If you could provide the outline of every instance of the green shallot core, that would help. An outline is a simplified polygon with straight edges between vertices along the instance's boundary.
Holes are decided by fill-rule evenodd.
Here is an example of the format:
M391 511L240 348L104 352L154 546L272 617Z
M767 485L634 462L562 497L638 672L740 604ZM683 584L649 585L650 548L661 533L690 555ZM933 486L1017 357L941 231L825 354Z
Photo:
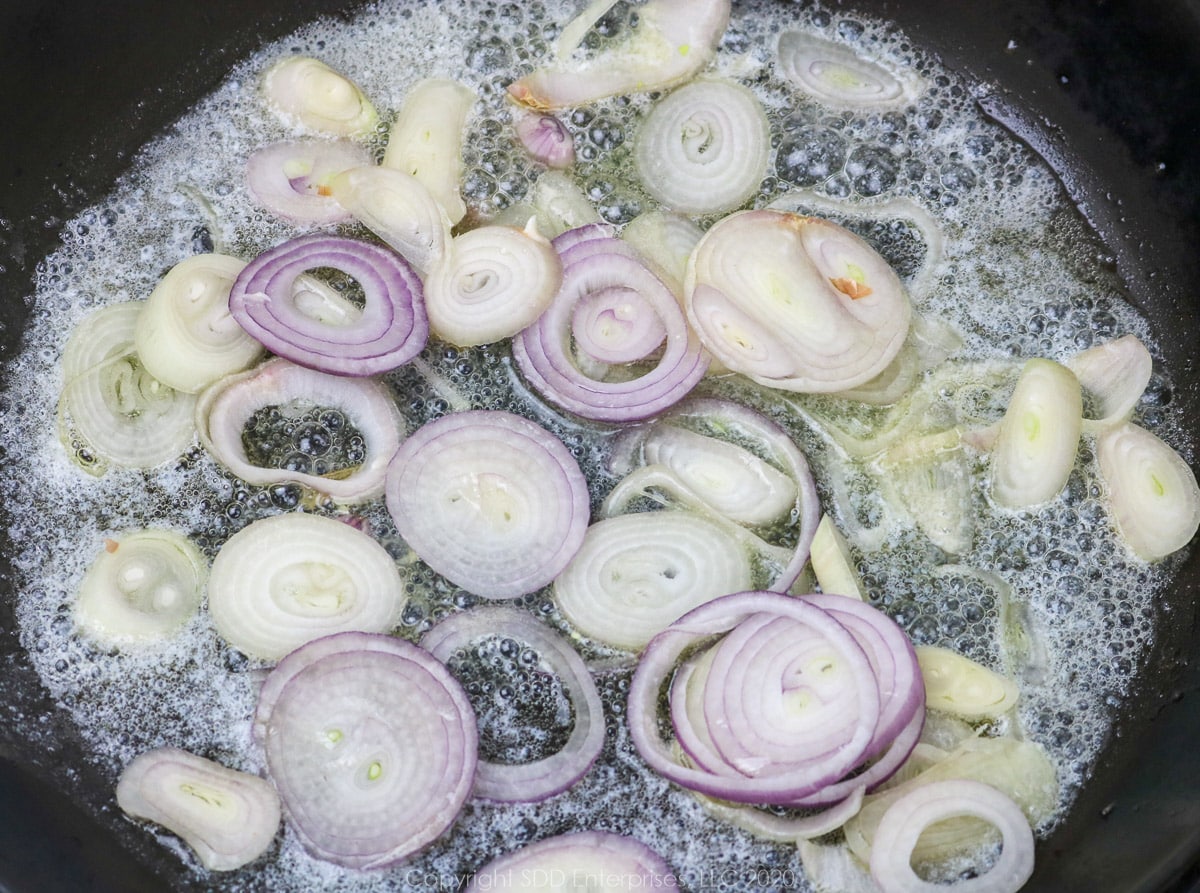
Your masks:
M234 281L246 264L239 259L217 254L202 254L185 259L170 270L153 290L135 326L135 342L138 356L146 370L161 382L179 391L196 394L218 379L248 368L263 354L262 346L241 328L228 309L229 294Z
M89 568L81 585L74 610L75 620L83 634L102 645L122 647L152 642L171 636L186 624L198 611L208 570L207 564L197 548L186 537L168 530L138 530L107 541L104 549Z
M1016 705L1020 690L1015 682L949 649L932 646L919 646L915 649L925 684L927 708L947 712L967 720L996 719Z
M640 126L634 156L638 174L646 190L667 208L684 214L699 215L725 212L741 206L756 192L767 170L770 151L770 128L761 103L749 89L729 80L701 79L685 85L655 105Z
M136 355L135 330L143 305L142 301L107 306L82 320L65 346L62 361L63 387L58 406L59 433L68 453L85 468L101 472L107 464L130 468L150 468L181 455L195 439L195 426L192 419L196 398L173 389L150 374Z
M1105 431L1097 440L1096 448L1101 474L1107 484L1113 517L1121 535L1136 554L1145 561L1156 561L1186 546L1200 527L1200 489L1192 469L1176 452L1152 433L1129 422Z
M205 868L214 871L230 871L252 862L265 852L274 840L282 817L279 797L268 781L248 773L234 770L177 748L164 747L142 753L125 768L116 789L117 803L126 814L161 825L181 837L195 853Z
M992 495L998 504L1011 508L1027 508L1048 502L1062 490L1074 465L1082 427L1082 397L1079 381L1069 369L1047 359L1031 359L1025 365L1000 425L991 457Z
M264 73L262 87L269 102L286 119L296 122L305 128L334 136L365 136L375 129L378 118L376 110L356 84L321 61L310 57L292 56L277 62Z
M462 138L467 117L476 99L475 93L464 85L451 80L429 79L420 82L408 92L398 116L391 128L382 166L411 175L426 188L444 210L451 223L458 223L467 212L460 190L462 176Z

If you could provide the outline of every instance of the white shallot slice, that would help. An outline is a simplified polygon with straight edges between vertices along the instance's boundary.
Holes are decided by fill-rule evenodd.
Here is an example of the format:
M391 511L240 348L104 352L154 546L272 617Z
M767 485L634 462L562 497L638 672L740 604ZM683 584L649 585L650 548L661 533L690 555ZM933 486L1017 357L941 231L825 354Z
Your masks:
M514 335L536 320L548 306L561 284L562 266L557 253L531 220L525 229L492 225L479 227L454 238L448 249L434 265L425 280L425 305L432 331L442 339L461 346L491 343Z
M216 461L249 484L264 485L294 482L347 504L365 501L382 494L387 465L401 442L402 419L386 387L373 379L351 378L315 371L277 357L249 371L222 379L202 393L196 404L196 423L202 443ZM284 407L292 403L339 409L363 437L365 454L360 464L346 472L326 476L256 465L250 460L243 439L243 429L258 411L271 406Z
M1068 359L1065 365L1076 375L1084 392L1094 398L1097 419L1083 418L1083 432L1096 435L1127 420L1150 381L1153 370L1153 359L1143 343L1134 334L1121 337L1085 350Z
M371 164L347 169L331 180L329 188L333 197L360 222L373 232L424 275L446 251L451 238L451 221L443 207L426 187L409 173Z
M271 65L263 74L262 89L269 103L287 121L297 123L307 129L334 136L361 137L373 131L378 120L376 110L358 86L346 77L319 60L304 56L288 56Z
M1097 439L1096 450L1101 474L1107 484L1112 513L1119 532L1131 549L1144 561L1156 561L1182 548L1190 542L1200 525L1200 492L1194 472L1178 453L1154 434L1129 422L1103 432Z
M950 649L933 646L917 646L915 650L925 687L928 707L969 720L996 719L1016 705L1020 693L1019 688L1014 681Z
M782 74L806 92L827 105L843 109L881 109L902 107L915 101L920 87L920 79L912 72L894 73L878 63L862 58L847 46L802 31L786 31L779 37L777 63Z
M641 123L637 134L634 156L637 171L645 190L667 208L683 214L698 215L727 212L744 204L757 190L767 172L770 150L770 128L762 104L749 89L731 80L703 79L690 82L658 102Z
M667 211L655 210L643 213L632 220L621 231L620 238L633 246L651 268L677 295L682 305L683 286L689 256L705 232L687 217Z
M345 631L386 632L397 624L406 599L398 568L386 550L367 534L343 522L327 517L296 512L259 519L238 532L223 545L212 565L208 588L208 611L222 638L246 655L276 661L303 644L322 637Z
M1079 381L1070 370L1050 360L1035 358L1025 364L1000 425L991 455L992 496L998 504L1011 508L1025 508L1045 503L1054 498L1064 487L1075 462L1082 426L1082 399Z
M142 753L126 766L117 785L116 794L118 805L127 815L157 823L181 837L195 853L205 868L214 871L230 871L252 862L264 853L272 843L279 828L281 811L279 798L271 784L262 778L226 767L207 759L173 747L163 747Z
M405 541L429 566L456 585L485 598L508 599L537 590L554 579L580 547L588 524L589 502L586 480L570 452L558 439L534 422L504 411L468 411L445 416L421 427L398 449L387 474L386 505Z
M188 258L173 267L156 285L136 322L134 335L138 358L149 373L168 386L184 393L197 393L220 378L246 369L263 355L263 347L241 327L229 312L228 301L233 283L247 264L242 260L218 254L200 254Z
M701 516L683 510L627 514L601 520L590 526L579 551L554 582L554 597L562 615L578 630L591 639L619 648L638 652L651 638L691 609L720 596L749 589L752 580L748 552L720 526Z
M133 531L106 541L105 548L88 569L82 582L74 609L75 620L87 637L104 645L126 646L156 641L170 636L186 624L198 611L208 571L207 563L194 544L184 536L169 530L146 529Z
M848 543L829 515L825 514L818 525L810 549L810 559L814 573L823 593L835 594L863 601L867 601L861 580L851 558Z
M473 795L493 803L537 802L567 790L585 775L601 753L605 737L605 716L600 696L587 666L568 640L524 611L503 605L488 605L458 613L440 622L422 637L421 646L447 664L456 652L489 637L510 638L536 651L542 664L554 672L573 708L574 722L567 740L560 750L542 759L516 764L479 760Z
M610 96L664 89L683 83L708 65L728 24L731 10L730 0L650 0L639 8L639 26L628 39L580 63L561 61L526 75L509 86L508 91L518 102L536 109L556 109L577 106Z
M767 386L802 392L837 392L863 384L881 373L903 347L911 318L911 307L897 275L869 245L847 230L828 221L779 211L742 211L726 217L711 228L691 255L685 285L688 317L707 349L729 368Z
M981 782L964 780L935 782L916 788L894 802L880 822L871 851L870 866L872 876L883 893L942 893L947 885L922 879L912 867L911 858L919 838L926 828L949 819L967 816L977 818L994 826L1002 836L1002 849L995 863L983 873L970 879L957 881L952 888L963 893L1017 893L1032 874L1034 863L1034 835L1020 808L1003 793Z
M351 218L350 213L332 197L329 185L334 176L346 169L372 163L371 157L363 145L347 140L308 139L273 143L254 152L247 161L247 186L259 205L278 216L296 223L321 225L344 222Z
M419 82L406 93L402 107L390 131L381 166L409 174L424 186L444 210L452 224L458 223L466 213L466 206L461 195L463 133L467 117L476 99L476 93L461 83L444 79L427 79Z
M425 650L403 639L364 633L342 633L333 648L320 639L292 653L279 666L286 676L262 727L267 763L289 822L305 849L317 858L353 869L381 869L409 857L439 837L454 823L471 792L476 770L478 737L474 714L465 692L443 664Z
M679 886L675 874L661 856L636 839L605 831L580 831L544 839L497 858L473 874L463 893L483 893L496 890L511 890L532 893L539 891L589 891L598 889L628 891L646 890Z
M196 397L173 389L150 374L136 354L135 331L144 302L128 302L104 307L85 318L72 334L63 351L62 368L64 383L58 406L59 435L68 452L77 462L96 463L97 473L109 464L129 468L150 468L181 455L195 440L196 430L192 418Z

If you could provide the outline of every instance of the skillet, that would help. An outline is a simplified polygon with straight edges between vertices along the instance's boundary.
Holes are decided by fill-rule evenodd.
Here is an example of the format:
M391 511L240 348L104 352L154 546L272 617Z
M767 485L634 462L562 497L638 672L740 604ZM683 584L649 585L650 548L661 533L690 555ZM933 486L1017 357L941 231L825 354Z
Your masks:
M1200 417L1195 349L1200 333L1200 308L1193 284L1200 281L1200 44L1200 1L1162 0L1150 6L1130 0L907 0L858 0L829 5L895 20L915 41L939 53L948 65L993 85L983 100L991 112L1029 141L1059 172L1073 197L1107 243L1135 301L1148 312L1189 418ZM31 0L5 12L0 41L3 134L0 138L0 358L9 359L18 348L34 266L55 246L62 222L105 193L139 147L218 83L235 60L319 14L343 14L357 4L314 0L213 0L189 5L127 0L96 5L78 0ZM1196 624L1200 563L1195 557L1183 568L1138 692L1123 705L1113 743L1063 826L1039 847L1037 871L1026 890L1191 893L1200 889L1200 641ZM176 858L125 823L112 804L110 783L89 772L67 720L46 697L15 639L10 570L0 565L0 757L0 890L158 890L186 885L189 877Z

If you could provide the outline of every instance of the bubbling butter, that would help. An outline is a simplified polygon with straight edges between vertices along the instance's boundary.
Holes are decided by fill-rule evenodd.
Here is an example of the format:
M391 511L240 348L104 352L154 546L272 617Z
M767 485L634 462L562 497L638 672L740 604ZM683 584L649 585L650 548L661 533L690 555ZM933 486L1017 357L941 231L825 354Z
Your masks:
M221 470L198 448L160 469L88 476L72 463L55 437L54 405L62 383L57 360L73 325L98 305L146 298L165 271L194 252L197 240L247 260L295 231L255 206L244 182L244 159L265 144L294 135L270 111L257 90L260 73L281 56L297 52L318 57L359 84L382 115L376 146L411 85L428 76L460 80L478 96L466 127L463 192L472 219L488 219L527 199L542 168L521 151L504 86L548 57L559 26L573 16L576 3L472 0L447 5L382 0L353 20L313 24L236 67L222 86L141 153L113 193L66 225L63 247L41 265L25 352L12 364L2 407L12 446L1 476L18 580L20 637L47 689L75 717L83 743L113 777L139 752L166 742L253 772L265 769L249 733L259 665L225 645L203 613L180 636L153 653L102 652L72 628L71 607L89 558L111 532L152 525L184 531L211 558L226 539L255 519L297 506L298 489L249 487ZM1150 342L1148 324L1126 301L1101 244L1076 213L1052 171L1027 147L979 111L968 83L885 24L842 11L759 1L737 4L713 67L755 91L777 136L768 173L752 203L759 208L797 189L850 206L862 232L906 274L919 268L920 238L904 220L870 216L873 203L903 196L932 214L944 237L943 256L912 297L919 312L952 323L966 342L956 360L1003 362L1033 355L1059 359L1126 332ZM1115 537L1087 440L1063 494L1044 507L1018 514L994 510L981 493L974 494L975 540L965 555L946 556L882 501L870 465L846 459L822 431L821 420L866 433L889 421L888 412L821 397L793 397L796 413L764 390L722 380L701 387L760 407L789 428L811 461L825 502L858 532L859 570L870 598L905 626L916 643L947 646L995 667L1007 660L1022 683L1019 724L1050 753L1058 769L1065 811L1090 772L1154 636L1155 594L1168 584L1177 559L1149 567L1133 559ZM709 817L692 797L647 771L630 745L623 718L630 668L601 648L582 646L595 665L609 725L601 761L572 791L539 805L470 805L450 832L410 863L383 873L347 873L307 856L290 830L264 863L208 882L215 889L450 890L498 852L569 829L606 828L636 836L664 855L685 888L808 889L795 848L764 843ZM604 467L611 433L562 416L530 393L514 372L506 343L462 350L432 341L422 357L437 376L402 368L388 379L412 427L451 410L447 392L473 406L535 416L567 444L589 477L594 509L614 482ZM779 31L802 29L918 79L924 89L912 106L875 111L832 110L801 94L772 64ZM561 115L579 150L572 176L606 221L621 225L655 204L633 174L632 144L650 97L600 101ZM410 598L399 632L413 640L441 617L477 602L410 558L380 502L359 508L359 519L404 565ZM1135 411L1140 423L1179 445L1183 426L1168 402L1171 380L1160 374ZM1007 393L961 380L947 385L943 396L984 414L1002 412ZM620 2L584 43L595 49L635 26L636 7ZM545 589L517 602L565 629Z

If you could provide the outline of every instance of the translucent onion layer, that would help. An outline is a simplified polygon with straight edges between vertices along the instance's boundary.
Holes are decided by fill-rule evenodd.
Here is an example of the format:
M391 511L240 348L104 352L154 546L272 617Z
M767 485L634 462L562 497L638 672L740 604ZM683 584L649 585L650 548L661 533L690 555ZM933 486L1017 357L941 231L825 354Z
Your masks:
M80 587L74 611L76 622L87 637L102 644L121 646L155 641L170 636L186 624L198 611L208 572L207 563L194 544L184 536L169 530L137 530L122 535L120 539L106 541L105 548L89 568Z
M699 215L725 212L741 206L755 193L766 174L770 151L770 128L761 103L751 91L735 82L720 80L699 80L685 85L656 104L639 127L634 156L638 174L647 191L667 208L684 214Z
M852 233L828 221L775 211L736 212L713 226L697 247L688 265L686 299L689 320L710 352L727 367L767 386L802 392L838 392L866 383L883 371L902 348L908 331L912 310L897 275L871 247Z
M316 58L302 56L289 56L272 65L263 75L262 87L268 102L287 119L309 129L335 136L365 136L375 128L378 116L373 106L355 83Z
M212 566L208 589L208 611L221 637L246 655L276 661L299 646L318 638L345 631L386 632L397 624L406 599L398 568L386 550L368 535L341 521L317 515L294 513L259 519L238 532L223 545Z
M471 791L476 768L477 736L474 714L464 691L442 664L418 646L392 637L349 633L336 637L344 648L329 648L318 639L311 655L301 648L279 665L288 676L263 723L267 764L291 825L305 848L315 857L354 869L383 868L405 859L443 834L454 822Z
M348 221L352 214L332 197L329 186L334 176L345 170L373 162L365 147L348 140L311 140L275 142L253 153L247 163L247 185L258 204L278 216L296 223L321 225Z
M247 483L261 485L295 482L345 504L368 500L382 493L388 463L401 442L402 419L386 387L371 379L346 378L309 369L277 358L246 372L222 379L204 392L196 404L196 423L202 443L215 460ZM365 454L359 466L326 476L255 465L249 460L243 440L243 428L260 409L291 404L335 408L342 412L364 438Z
M404 540L429 566L458 586L486 598L507 599L540 589L556 577L582 544L590 513L586 480L570 452L556 437L527 419L503 411L469 411L446 416L425 425L405 441L392 460L387 479L387 506Z
M664 89L685 82L708 65L728 24L731 10L730 0L651 0L639 8L639 26L628 39L580 63L564 60L526 75L509 86L508 91L518 102L536 109L556 109L577 106L610 96Z
M561 284L562 268L558 255L548 241L539 234L534 224L523 229L491 225L471 230L455 238L441 260L436 263L425 280L425 303L432 331L441 338L457 345L468 346L494 342L514 335L536 320L548 306Z
M594 681L582 659L566 639L525 612L505 606L483 606L456 614L440 622L421 639L421 646L445 663L458 651L489 636L511 638L537 651L542 665L556 675L573 708L574 722L568 739L559 751L545 758L522 764L508 764L481 760L477 766L474 795L487 801L504 803L540 801L567 790L586 774L601 752L606 737L603 706Z
M151 468L179 456L194 442L196 430L192 417L197 398L174 389L152 376L136 355L135 329L143 306L142 301L107 306L89 315L80 323L65 346L62 359L63 387L58 406L59 434L68 454L80 458L88 452L92 461L127 468Z
M629 514L602 520L589 527L583 545L571 562L554 582L554 598L566 620L586 636L617 648L639 651L657 634L694 607L721 596L746 590L752 581L748 553L719 526L699 516L680 511Z
M229 312L228 299L233 283L247 264L239 259L217 254L201 254L186 259L175 266L160 280L148 299L136 323L134 335L138 357L149 373L168 386L184 393L197 393L220 378L246 369L263 355L263 347L241 327Z
M196 854L205 868L215 871L230 871L250 863L266 852L275 838L281 819L280 801L273 786L262 778L228 768L209 760L173 747L164 747L142 753L126 766L117 785L116 800L121 809L130 816L155 822L180 836Z
M463 133L467 117L477 98L474 91L456 81L441 79L426 79L417 83L406 94L400 111L390 130L382 166L411 175L425 187L444 210L452 223L458 223L466 213L466 206L461 195Z
M463 893L475 893L503 889L529 891L548 889L547 884L563 879L561 889L592 889L597 882L605 888L628 890L647 890L676 885L675 875L662 857L636 839L604 831L580 831L544 839L497 858L474 873Z
M888 108L901 107L916 100L918 80L912 75L903 76L894 74L879 64L862 58L847 46L799 31L788 31L779 36L777 66L784 76L823 103L838 108Z

